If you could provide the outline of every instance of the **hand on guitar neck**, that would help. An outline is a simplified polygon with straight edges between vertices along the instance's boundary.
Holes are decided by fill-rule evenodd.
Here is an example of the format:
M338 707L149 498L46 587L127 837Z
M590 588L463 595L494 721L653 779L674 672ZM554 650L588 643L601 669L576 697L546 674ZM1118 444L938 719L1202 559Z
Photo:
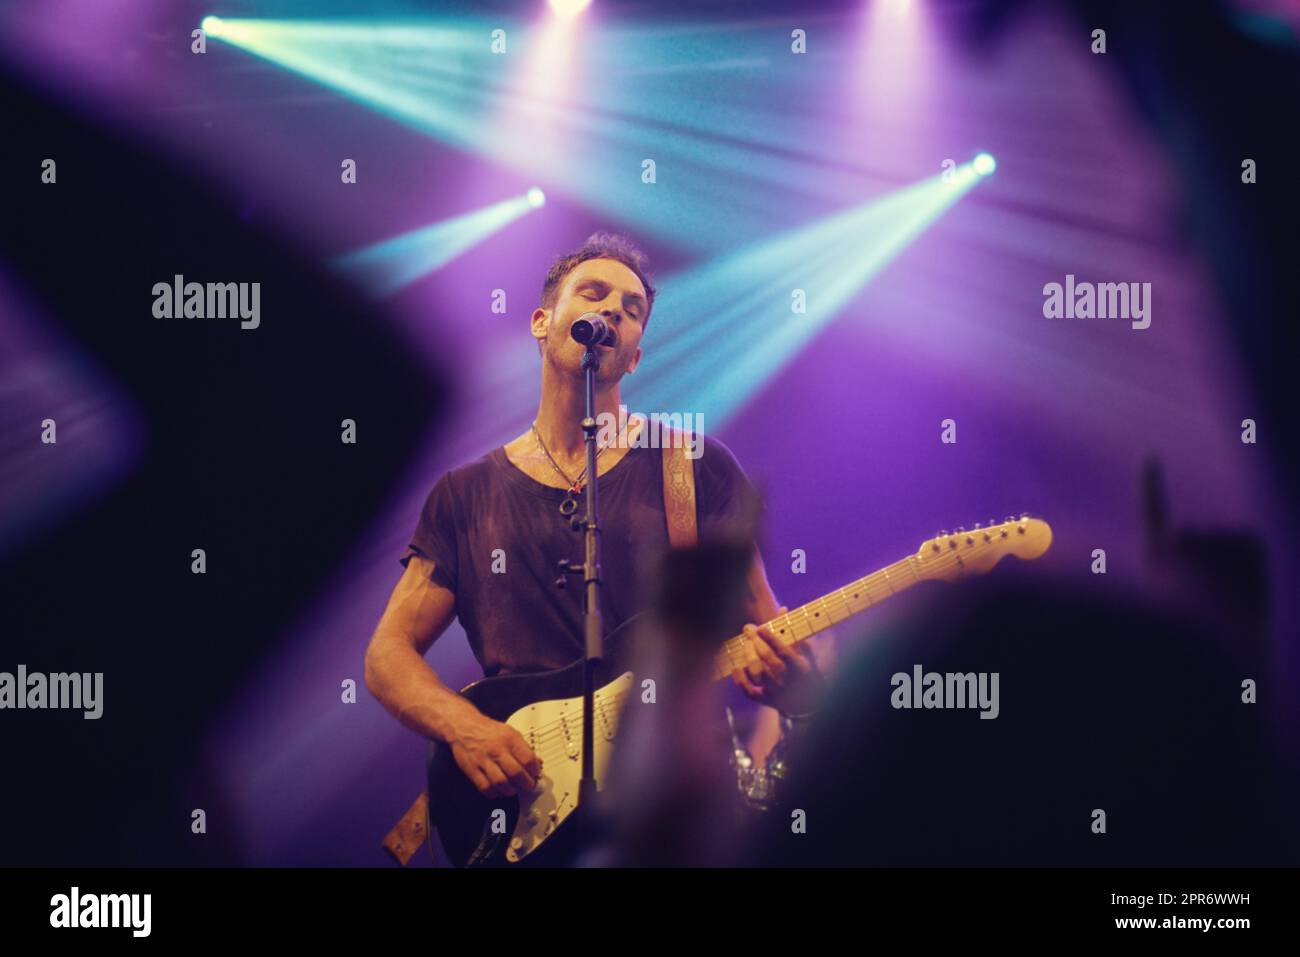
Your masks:
M733 669L732 678L750 699L786 714L802 714L813 710L824 692L825 682L817 667L811 646L805 641L788 644L775 633L770 624L756 625L751 623L745 626L743 633L758 659L743 667L738 666ZM778 617L789 613L784 605L778 612Z

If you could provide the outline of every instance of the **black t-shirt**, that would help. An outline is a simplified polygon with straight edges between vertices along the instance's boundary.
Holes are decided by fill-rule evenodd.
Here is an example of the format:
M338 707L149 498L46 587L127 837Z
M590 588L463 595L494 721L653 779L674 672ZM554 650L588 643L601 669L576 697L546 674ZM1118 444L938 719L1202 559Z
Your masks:
M558 510L566 492L538 483L511 463L500 446L478 460L444 474L430 492L401 563L418 553L434 562L431 580L455 593L457 615L485 675L558 669L583 656L582 583L574 576L564 590L555 588L559 559L582 562L583 537ZM668 547L662 476L662 448L634 448L597 480L602 526L602 609L607 634L644 609L643 571L648 560ZM694 462L698 527L702 538L730 522L755 514L759 497L727 447L706 437Z

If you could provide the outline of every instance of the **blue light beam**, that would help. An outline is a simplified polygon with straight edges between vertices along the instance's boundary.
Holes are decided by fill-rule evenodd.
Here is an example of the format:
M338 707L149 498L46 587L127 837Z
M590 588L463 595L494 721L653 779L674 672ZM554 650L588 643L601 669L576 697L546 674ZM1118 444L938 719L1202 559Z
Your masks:
M521 216L538 208L537 191L531 190L526 194L502 201L487 207L393 237L336 258L333 265L377 298L388 296L445 265L473 246L502 229Z

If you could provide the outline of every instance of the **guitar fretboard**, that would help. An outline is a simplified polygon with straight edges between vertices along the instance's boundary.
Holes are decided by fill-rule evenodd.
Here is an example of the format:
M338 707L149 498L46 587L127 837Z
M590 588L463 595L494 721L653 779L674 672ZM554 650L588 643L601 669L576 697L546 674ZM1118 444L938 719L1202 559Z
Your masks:
M915 555L905 558L773 619L768 623L778 639L788 645L793 645L883 601L894 595L926 579L919 573ZM726 640L714 666L714 680L725 679L738 667L744 667L758 659L749 639L742 634Z

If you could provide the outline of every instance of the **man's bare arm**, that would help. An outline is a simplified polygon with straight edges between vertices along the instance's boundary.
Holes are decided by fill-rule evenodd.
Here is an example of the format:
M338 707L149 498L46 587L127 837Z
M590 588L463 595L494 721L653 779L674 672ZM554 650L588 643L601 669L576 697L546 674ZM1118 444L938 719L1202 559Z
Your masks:
M533 789L542 764L517 730L483 715L472 703L445 685L423 657L454 618L454 594L429 579L435 565L425 557L412 556L392 593L365 655L365 681L370 691L406 728L449 744L459 767L486 796L509 795Z
M434 564L424 557L412 556L395 587L368 647L365 658L365 680L370 691L404 726L422 735L444 741L455 735L452 726L456 718L476 709L442 682L423 657L454 619L454 594L429 579Z

